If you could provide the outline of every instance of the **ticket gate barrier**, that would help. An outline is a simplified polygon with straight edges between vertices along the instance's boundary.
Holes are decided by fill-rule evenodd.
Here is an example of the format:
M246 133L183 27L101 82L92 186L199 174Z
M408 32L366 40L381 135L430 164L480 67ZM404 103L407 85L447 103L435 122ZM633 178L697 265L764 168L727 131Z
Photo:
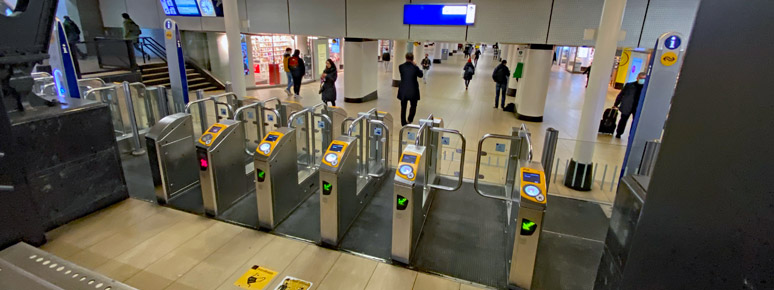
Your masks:
M245 153L252 156L257 148L258 145L267 132L271 131L270 125L266 121L267 117L266 112L269 112L273 118L280 119L280 112L275 108L270 108L266 107L266 102L274 101L281 102L276 98L272 98L270 99L245 105L237 109L234 114L234 120L242 122L242 126L246 132L245 137ZM248 131L248 126L255 126L256 130L254 136L248 136L250 131Z
M431 116L427 119L421 120L414 144L409 144L402 150L394 180L393 203L393 218L391 254L393 260L405 264L410 264L419 241L420 233L421 233L434 197L434 190L455 191L461 187L463 182L464 164L466 141L463 135L456 130L442 128L443 123L436 120ZM461 157L458 178L455 186L445 186L438 184L440 177L438 170L438 165L440 157L441 137L443 133L457 135L461 141ZM408 128L413 125L408 125L403 128Z
M233 120L223 120L219 123L213 124L199 139L196 145L203 201L205 214L209 216L219 216L249 193L247 187L248 179L245 173L244 132L241 127L241 123Z
M506 258L509 264L508 269L508 286L528 289L532 287L533 278L547 200L547 179L542 163L532 161L532 154L533 150L529 133L523 124L518 131L514 130L511 135L486 134L479 142L476 161L476 172L474 182L474 190L483 197L505 201L508 205L508 215L506 228L512 231L506 250ZM482 144L489 139L510 140L512 146L509 154L511 158L517 156L518 160L510 160L507 173L504 195L499 195L486 192L480 185L480 179L481 157L485 155ZM510 224L512 220L510 211L512 203L518 203L517 216L514 224ZM555 148L555 144L548 144L547 147ZM516 164L518 169L511 165Z
M293 113L288 120L289 127L281 127L269 132L259 145L254 155L255 177L259 227L268 230L272 230L286 218L312 194L319 189L319 168L316 164L314 132L319 132L324 135L331 135L333 126L328 115L314 113L316 107L310 107ZM313 129L314 116L319 117L323 125L320 131ZM304 139L306 146L299 148L297 139L299 135ZM325 136L321 139L331 139L331 136ZM295 134L300 130L302 134Z
M199 175L196 169L196 160L195 139L193 125L193 119L190 113L190 109L193 105L197 105L212 101L215 107L224 106L226 110L232 111L228 104L219 102L216 98L211 97L190 102L186 107L183 113L177 113L164 117L150 129L146 136L146 145L156 197L159 204L168 204L170 200L193 187L199 183Z
M196 168L196 157L193 132L193 121L190 114L176 113L163 118L146 134L146 145L157 202L162 205L167 204L169 200L199 184L199 174Z
M346 135L337 138L331 142L323 156L320 172L320 183L322 187L320 194L320 231L321 243L326 246L337 247L358 216L368 203L389 173L390 163L390 126L392 119L388 113L372 110L366 113L361 113L359 117L353 120L348 129ZM354 136L356 126L360 126L361 131L359 135Z

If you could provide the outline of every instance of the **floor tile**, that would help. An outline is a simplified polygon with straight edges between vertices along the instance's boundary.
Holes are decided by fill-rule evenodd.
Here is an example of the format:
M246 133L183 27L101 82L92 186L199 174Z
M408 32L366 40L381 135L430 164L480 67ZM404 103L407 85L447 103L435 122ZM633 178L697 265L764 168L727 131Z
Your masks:
M412 290L417 274L416 272L408 269L387 264L379 263L367 285L366 290L403 290L401 289Z
M235 281L254 265L262 266L280 273L286 269L299 254L308 244L303 242L285 238L277 237L246 262L236 269L217 289L242 289L234 285Z
M319 290L359 290L365 288L376 267L377 262L365 258L359 257L349 254L342 254L317 288Z
M456 290L460 289L460 283L459 283L437 276L430 275L422 273L418 273L416 280L413 287L414 290Z
M286 276L290 276L311 282L315 287L323 280L339 257L341 253L337 251L324 248L311 244L306 246L302 252L296 257L286 270L279 274L275 280L270 283L267 289L274 289L282 280Z

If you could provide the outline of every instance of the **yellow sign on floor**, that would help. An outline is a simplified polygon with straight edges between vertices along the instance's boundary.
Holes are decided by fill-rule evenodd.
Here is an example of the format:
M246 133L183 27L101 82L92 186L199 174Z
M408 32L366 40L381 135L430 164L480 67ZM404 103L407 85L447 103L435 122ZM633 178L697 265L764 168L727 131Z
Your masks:
M256 265L251 268L234 283L234 285L246 289L262 289L268 285L271 281L277 274L277 272L266 268L262 267Z
M306 290L311 288L312 284L311 282L306 281L296 278L290 276L286 276L283 280L274 290Z

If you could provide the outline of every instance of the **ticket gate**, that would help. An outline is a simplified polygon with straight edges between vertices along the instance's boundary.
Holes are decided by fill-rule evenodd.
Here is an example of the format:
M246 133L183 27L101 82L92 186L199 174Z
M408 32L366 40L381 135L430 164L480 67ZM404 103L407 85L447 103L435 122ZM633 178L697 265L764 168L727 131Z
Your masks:
M464 160L466 145L466 140L459 131L443 128L443 120L435 119L431 116L427 119L421 120L414 144L409 144L402 150L394 180L392 237L391 254L394 261L406 264L410 264L435 193L434 190L455 191L461 187L464 170ZM445 186L438 184L440 177L438 165L441 153L440 149L442 132L459 136L461 143L461 159L458 177L455 187ZM407 125L401 130L411 128L417 125Z
M194 121L190 112L191 106L211 102L217 107L222 106L229 114L234 112L228 104L218 100L225 95L219 95L190 102L187 106L184 113L178 113L167 116L151 127L146 136L146 146L157 203L164 205L168 204L174 199L181 196L185 193L189 192L199 184L199 175L196 169L197 159L195 147ZM198 212L197 208L201 207L201 201L196 200L192 201L187 200L180 204L176 202L174 206L190 211ZM222 117L216 114L216 121L220 121Z
M326 146L334 136L334 125L330 116L346 116L342 109L327 107L323 104L296 111L289 117L287 123L289 127L281 127L269 132L260 143L254 156L255 175L259 227L268 230L273 230L298 207L319 189L319 167L317 163L316 132L320 133L322 146ZM314 128L315 117L319 118L319 130ZM317 107L323 107L320 113L315 112Z
M196 169L196 158L193 132L193 121L190 114L177 113L163 118L146 134L146 145L155 191L155 195L158 203L164 205L171 199L199 184L199 175Z
M245 173L244 132L241 127L241 123L233 120L224 120L219 123L214 124L200 137L196 146L204 208L205 214L209 216L219 216L249 193L247 187L248 179Z
M366 207L390 172L390 134L392 119L389 113L372 110L352 120L352 124L348 127L347 134L339 137L331 142L322 158L322 164L320 168L320 183L322 187L320 194L320 231L321 243L326 246L337 247L362 210ZM359 135L354 135L358 125L361 129Z

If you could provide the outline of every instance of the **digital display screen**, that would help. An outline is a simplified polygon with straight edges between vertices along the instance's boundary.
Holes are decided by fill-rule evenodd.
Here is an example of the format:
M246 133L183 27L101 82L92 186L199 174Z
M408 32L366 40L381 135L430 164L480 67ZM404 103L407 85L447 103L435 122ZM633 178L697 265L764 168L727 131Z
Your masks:
M279 136L280 135L270 134L266 136L265 141L269 141L272 142L278 140Z
M527 172L523 173L523 179L525 182L529 182L538 184L542 183L540 181L540 175L535 173L525 173Z
M216 15L215 9L212 0L198 0L198 5L201 16L211 17L215 17Z
M175 5L174 0L160 0L162 8L165 14L165 15L172 16L177 16L178 14Z
M332 144L330 147L329 151L337 152L341 152L343 150L344 146L339 144Z
M409 163L413 164L416 163L417 157L416 155L412 155L404 154L402 158L401 162L405 163Z
M475 4L456 4L452 5L436 4L404 4L404 24L413 25L470 25L474 24L475 18Z
M175 0L176 7L179 14L179 15L184 16L201 16L200 12L199 11L198 5L196 0Z
M210 133L217 133L223 128L221 127L216 126L211 128L209 128L211 129L207 131Z

